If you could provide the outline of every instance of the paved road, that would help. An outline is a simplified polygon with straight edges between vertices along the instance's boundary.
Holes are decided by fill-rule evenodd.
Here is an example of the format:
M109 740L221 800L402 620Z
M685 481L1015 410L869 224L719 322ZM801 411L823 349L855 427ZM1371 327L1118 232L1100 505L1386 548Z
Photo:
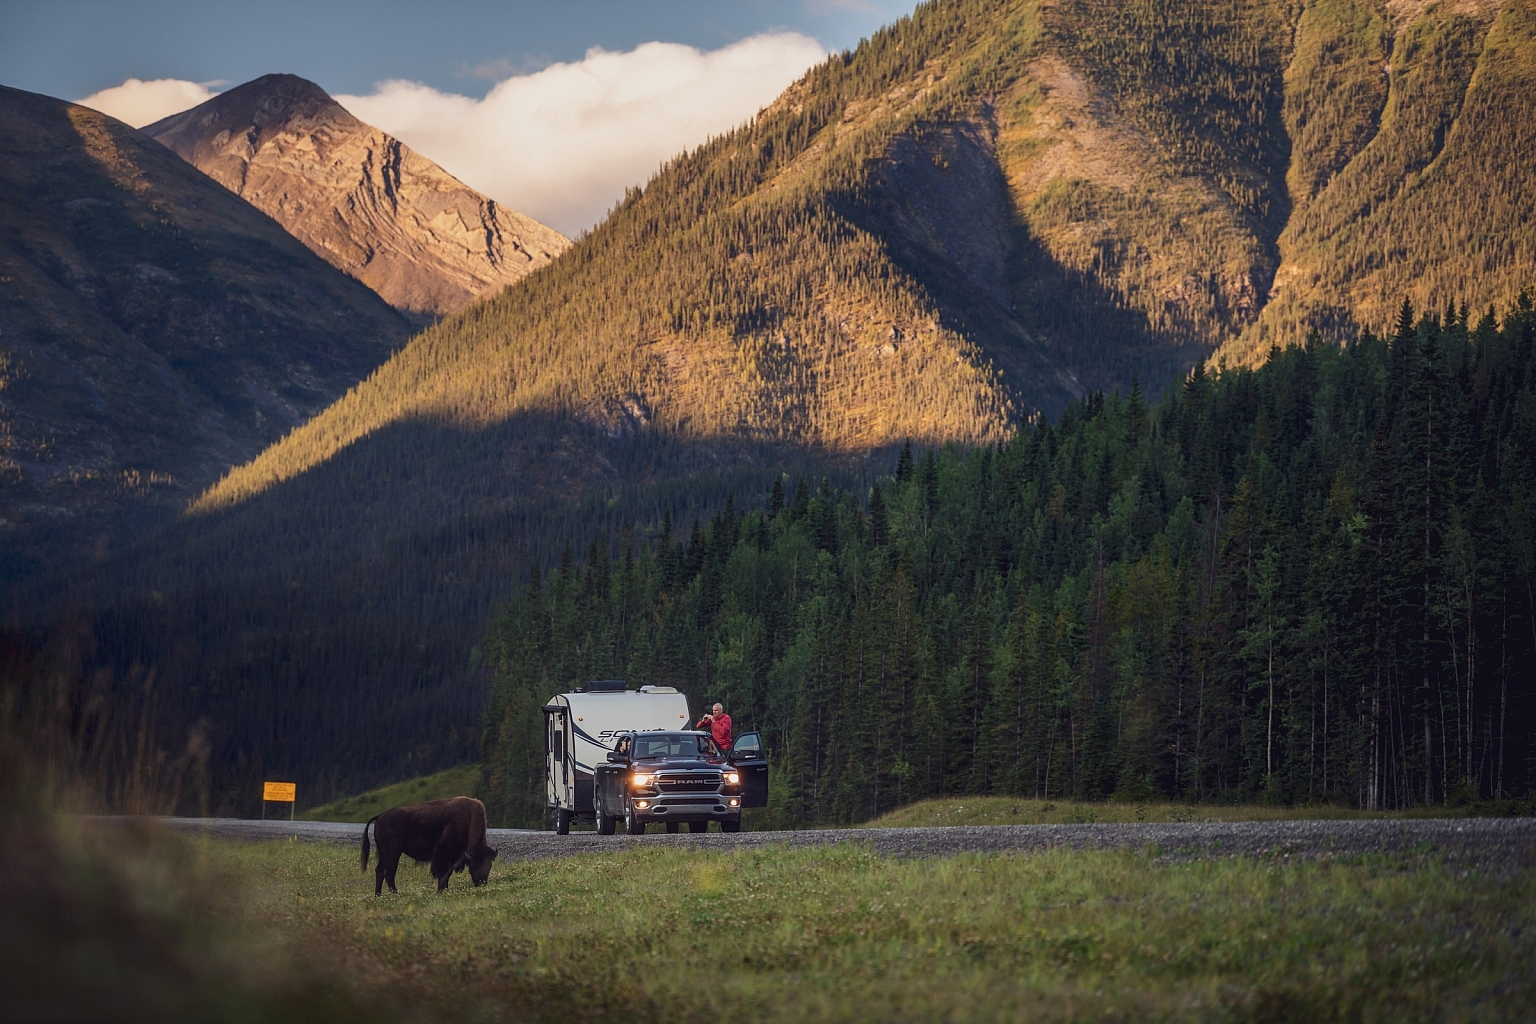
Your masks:
M1163 856L1178 859L1237 855L1307 859L1389 852L1436 852L1452 863L1509 869L1536 868L1536 818L1288 821L1161 824L1096 824L816 830L769 832L600 836L587 831L560 837L550 832L492 829L488 839L504 858L536 859L646 847L729 850L769 846L804 847L852 842L882 855L932 857L974 852L1026 852L1053 849L1154 849ZM363 826L344 823L181 818L156 819L166 826L237 839L317 841L359 845Z

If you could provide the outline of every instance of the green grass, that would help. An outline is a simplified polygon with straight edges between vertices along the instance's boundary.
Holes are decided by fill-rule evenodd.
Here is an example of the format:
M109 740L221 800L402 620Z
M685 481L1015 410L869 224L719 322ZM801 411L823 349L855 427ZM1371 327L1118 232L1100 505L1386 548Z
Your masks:
M989 797L975 796L922 800L899 808L862 825L869 828L1094 823L1248 821L1297 820L1480 816L1509 812L1493 806L1460 807L1435 806L1421 812L1370 812L1329 805L1299 806L1227 805L1198 805L1162 802L1124 803L1081 803L1068 800L1049 801L1012 797Z
M474 1019L672 1020L1074 1020L1125 1017L1166 1020L1494 1020L1523 1018L1536 998L1536 879L1529 870L1501 878L1443 869L1432 854L1303 864L1232 860L1169 864L1135 852L975 855L939 860L886 860L851 845L798 851L778 848L722 854L651 848L564 860L498 863L487 889L475 890L460 877L440 896L423 869L405 868L398 896L372 897L372 872L359 874L355 850L323 845L209 843L215 854L251 882L247 905L280 933L344 954L358 977L389 986L392 997L435 1016L445 1006Z
M419 777L311 808L295 816L301 820L347 822L364 822L391 807L463 795L475 795L480 767L471 763L428 776Z

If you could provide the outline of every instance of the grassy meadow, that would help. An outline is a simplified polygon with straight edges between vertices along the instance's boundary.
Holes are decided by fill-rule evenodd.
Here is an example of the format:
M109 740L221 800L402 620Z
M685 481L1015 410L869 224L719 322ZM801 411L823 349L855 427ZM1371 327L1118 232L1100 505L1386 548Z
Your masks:
M475 891L461 876L440 896L423 868L403 869L399 896L372 897L372 872L359 873L356 849L317 844L204 842L219 870L245 879L243 906L269 930L338 963L376 998L429 1018L650 1021L1071 1020L1121 1018L1169 1020L1525 1020L1536 998L1536 879L1528 871L1500 877L1444 869L1432 853L1295 865L1245 859L1166 864L1143 852L1071 852L898 861L849 846L709 853L647 848L562 860L498 863L487 888Z
M296 815L301 820L361 823L392 807L464 795L474 795L479 780L479 765L463 765L427 776L418 777L311 808Z

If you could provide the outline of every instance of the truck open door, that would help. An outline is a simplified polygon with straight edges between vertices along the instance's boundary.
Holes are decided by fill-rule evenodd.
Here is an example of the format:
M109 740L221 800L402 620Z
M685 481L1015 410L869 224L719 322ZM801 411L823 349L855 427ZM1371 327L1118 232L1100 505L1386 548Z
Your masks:
M760 734L756 732L746 732L737 737L733 743L729 755L730 762L741 775L743 809L766 807L768 799L768 765Z

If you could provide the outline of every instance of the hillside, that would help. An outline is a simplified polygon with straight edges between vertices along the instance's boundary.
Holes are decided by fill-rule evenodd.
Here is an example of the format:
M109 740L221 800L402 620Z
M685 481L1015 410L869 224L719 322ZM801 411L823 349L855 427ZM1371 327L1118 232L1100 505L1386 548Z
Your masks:
M571 244L563 235L474 191L393 137L356 119L315 84L291 75L267 75L227 91L191 109L146 126L143 131L270 216L329 263L366 284L399 310L428 318L456 311L479 295L498 290L552 260Z
M213 481L321 410L405 342L409 325L367 289L332 270L270 220L141 134L104 115L66 102L10 89L0 89L0 549L0 580L106 552L130 527L165 520Z
M362 823L392 807L474 794L479 780L480 771L478 765L465 765L427 776L407 780L325 804L311 807L296 816L301 820Z
M1296 48L1286 72L1284 119L1293 141L1287 181L1295 208L1278 241L1280 264L1269 299L1257 321L1219 354L1232 362L1252 365L1274 344L1293 344L1311 328L1333 341L1349 338L1363 326L1387 330L1405 296L1418 308L1503 308L1536 278L1536 176L1528 162L1510 156L1536 149L1536 10L1528 0L1465 0L1436 4L1396 0L1384 6L1329 0L1308 5L1298 23Z
M537 565L602 556L592 538L659 537L719 511L729 497L760 501L781 472L865 491L872 459L901 445L1000 444L1036 412L1051 418L1100 391L1157 395L1217 351L1240 363L1269 351L1259 334L1299 342L1314 324L1336 334L1377 319L1369 304L1287 320L1270 295L1311 295L1321 310L1348 289L1327 274L1303 288L1279 273L1298 257L1296 219L1321 207L1298 198L1365 154L1398 146L1377 128L1431 115L1422 94L1372 78L1372 55L1454 16L1480 28L1453 60L1497 112L1521 110L1526 3L1374 7L1140 0L940 0L811 71L750 123L675 159L558 260L428 329L342 399L201 495L178 529L86 578L100 660L121 678L151 663L179 686L173 735L205 716L219 741L230 801L242 801L263 764L308 773L310 792L343 793L472 758L487 684L478 645L488 613ZM1476 305L1509 303L1513 280L1536 273L1517 241L1530 222L1529 169L1515 161L1487 180L1507 183L1509 220L1392 221L1395 243L1435 262L1435 287ZM1501 270L1439 257L1462 235ZM1404 178L1349 224L1387 215L1409 191ZM1443 157L1468 181L1480 180L1466 146ZM1391 269L1377 287L1419 288L1404 269ZM1525 130L1501 117L1487 127L1496 142Z

